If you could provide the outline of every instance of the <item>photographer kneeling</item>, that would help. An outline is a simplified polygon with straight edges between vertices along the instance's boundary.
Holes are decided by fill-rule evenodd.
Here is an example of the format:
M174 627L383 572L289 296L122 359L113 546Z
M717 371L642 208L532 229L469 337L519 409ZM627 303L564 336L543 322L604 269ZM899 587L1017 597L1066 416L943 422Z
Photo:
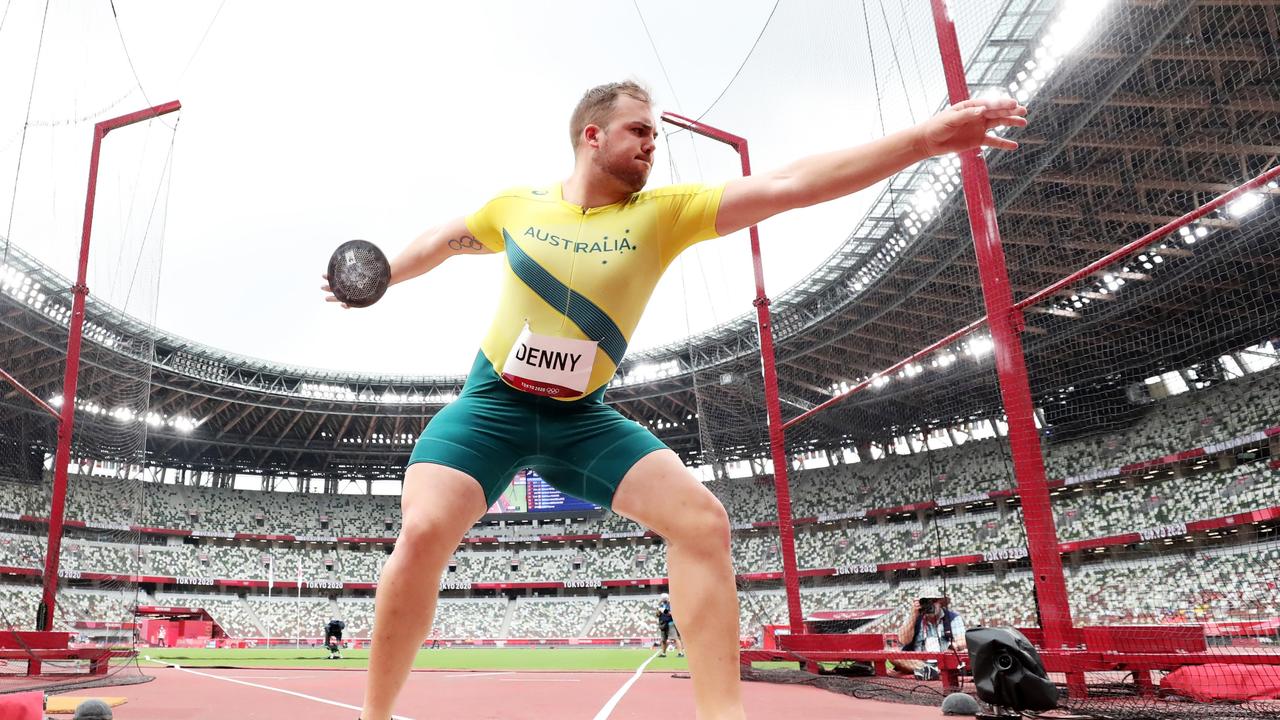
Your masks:
M954 650L962 653L966 652L965 639L966 628L959 614L949 608L950 600L937 588L925 588L910 609L907 620L899 631L898 637L902 650L911 651L938 652L948 650ZM936 665L917 660L893 660L894 670L903 673L912 672L919 679L931 680L939 678L939 672Z

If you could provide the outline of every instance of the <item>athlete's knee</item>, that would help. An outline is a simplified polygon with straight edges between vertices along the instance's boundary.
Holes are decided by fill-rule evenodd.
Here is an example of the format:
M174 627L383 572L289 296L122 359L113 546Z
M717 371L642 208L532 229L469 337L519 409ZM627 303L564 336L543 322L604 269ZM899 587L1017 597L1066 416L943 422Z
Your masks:
M395 549L397 553L406 554L416 557L431 557L448 555L454 551L466 530L466 527L459 527L456 519L439 517L438 515L421 513L414 516L409 516L404 518Z
M677 519L673 524L670 541L679 543L711 553L728 553L730 548L730 523L728 515L722 503L709 491L697 495L695 500L681 508Z
M409 555L415 557L433 557L446 556L454 551L463 534L444 521L430 519L422 520L405 520L396 542L396 552L400 555Z
M424 463L411 465L406 474L405 487L401 500L402 522L395 552L417 555L422 554L452 553L465 531L484 513L485 498L479 484L468 475L450 468Z

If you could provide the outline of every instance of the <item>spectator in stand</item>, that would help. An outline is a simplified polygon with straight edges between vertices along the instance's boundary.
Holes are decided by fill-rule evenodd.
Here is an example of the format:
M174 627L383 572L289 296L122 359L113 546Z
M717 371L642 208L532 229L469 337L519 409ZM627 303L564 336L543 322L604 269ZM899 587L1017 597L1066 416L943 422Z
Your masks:
M901 628L898 636L903 650L919 652L941 652L945 651L966 652L965 635L965 626L959 614L950 609L950 599L937 587L926 587L920 591L918 601L909 608L907 620ZM936 665L928 661L912 660L894 660L894 668L900 672L912 672L918 679L935 680L940 676Z
M662 593L656 614L659 628L661 646L660 657L666 657L668 644L673 643L677 650L679 658L685 655L682 641L671 611L671 606L668 593Z

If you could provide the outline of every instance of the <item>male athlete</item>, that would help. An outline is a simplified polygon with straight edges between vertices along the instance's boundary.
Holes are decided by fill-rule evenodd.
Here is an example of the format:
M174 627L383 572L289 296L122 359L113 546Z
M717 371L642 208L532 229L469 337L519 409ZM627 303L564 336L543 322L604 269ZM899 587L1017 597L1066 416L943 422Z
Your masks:
M982 146L1013 150L1017 144L987 133L996 126L1025 126L1025 109L1011 100L973 100L957 104L918 125L860 146L804 158L778 170L714 185L680 185L643 191L654 159L657 122L647 91L633 82L597 86L585 94L569 121L576 166L563 182L502 192L473 214L453 219L419 236L390 263L392 285L422 275L456 254L504 253L499 310L484 339L461 396L432 419L413 450L402 488L402 532L379 580L362 720L387 720L416 653L433 621L441 572L467 529L483 515L518 470L530 467L559 490L606 507L662 535L667 544L670 591L680 612L699 720L744 718L738 663L739 616L727 513L719 501L656 436L603 403L604 388L620 364L632 333L661 274L679 253L694 243L740 230L777 214L851 194L927 157Z
M684 657L685 653L679 630L675 624L668 593L662 593L656 611L660 640L660 657L666 657L668 645L674 644L679 657Z

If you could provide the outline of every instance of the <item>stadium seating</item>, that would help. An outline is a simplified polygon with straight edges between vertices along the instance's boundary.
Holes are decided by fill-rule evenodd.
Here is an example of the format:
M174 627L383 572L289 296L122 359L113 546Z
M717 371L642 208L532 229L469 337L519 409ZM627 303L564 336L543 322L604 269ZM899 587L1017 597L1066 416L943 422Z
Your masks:
M37 586L0 583L0 620L5 626L19 629L33 627L37 612L41 599L41 589Z
M233 595L214 595L195 593L162 592L155 595L155 601L157 605L168 607L204 608L229 636L247 638L267 638L267 634L248 601Z
M266 637L300 638L322 635L328 621L335 616L336 604L325 598L294 598L283 592L281 596L277 596L268 600L261 596L252 596L247 601L249 614L257 620L256 624L264 632Z
M514 609L506 636L514 638L571 638L582 637L588 621L601 601L594 597L586 598L556 598L520 597L515 602Z
M393 537L401 524L398 497L254 492L73 475L66 515L91 527L67 529L60 561L62 575L100 573L181 578L181 584L156 595L154 603L205 606L230 635L248 637L314 635L331 616L346 618L351 636L367 636L373 624L373 600L341 595L334 600L307 590L301 600L277 589L269 601L259 590L244 595L184 591L216 579L373 583L387 557L383 545L338 543L337 537ZM796 527L797 559L801 568L843 567L1024 548L1027 540L1017 500L990 502L984 493L1015 488L1005 438L990 438L948 448L792 473L794 516L820 519ZM1271 618L1278 614L1272 569L1280 563L1280 544L1234 528L1221 534L1236 541L1170 538L1132 550L1114 547L1065 557L1067 586L1077 622L1110 623ZM1280 469L1265 452L1183 462L1174 472L1076 482L1053 491L1052 508L1060 541L1084 540L1280 505ZM445 587L488 582L579 581L667 576L666 543L641 536L646 528L607 511L588 519L488 523L471 528L470 538L498 538L498 543L463 544L455 553ZM1045 445L1049 477L1067 478L1220 442L1280 423L1280 370L1179 395L1102 420L1095 435ZM607 597L443 598L435 625L444 637L648 637L654 634L654 594ZM776 520L771 477L708 482L725 505L735 529L731 542L737 573L777 572L783 567L776 529L751 526ZM1035 624L1030 577L1023 561L947 578L946 583L969 624ZM865 572L803 587L805 610L879 606L892 611L874 626L892 632L923 581L892 582ZM17 521L17 515L47 515L49 486L0 481L0 503L13 512L0 537L0 567L42 568L44 560L43 526ZM55 623L61 627L130 615L132 599L101 587L62 591ZM783 592L743 587L739 614L744 634L754 634L761 623L787 621ZM0 584L0 607L9 623L34 617L40 588L15 580ZM857 512L933 501L946 508L859 518ZM207 535L196 540L138 533L129 526L192 529ZM534 542L539 535L602 534L604 539L566 543ZM233 533L304 536L305 542L234 540Z
M659 600L657 593L652 595L620 596L611 596L606 599L597 616L588 631L588 637L657 637L657 624L656 611ZM678 626L680 620L677 614L676 621Z
M66 538L60 563L62 571L131 574L210 579L221 578L291 581L300 575L308 581L375 582L386 556L379 548L355 550L332 544L240 543L222 540L194 545L180 542L135 544ZM1099 490L1063 489L1052 504L1061 542L1112 535L1116 528L1137 529L1174 524L1280 505L1280 471L1263 463L1245 463L1233 468L1130 485L1118 483ZM1002 510L990 506L960 514L878 522L870 519L820 523L799 527L795 536L801 567L826 567L963 555L1026 547L1020 509L1015 506ZM534 545L460 549L454 556L455 570L445 578L453 582L506 582L569 579L608 579L666 576L666 544L625 538L566 547ZM780 571L781 555L774 530L742 530L733 535L734 566L739 573ZM44 549L37 535L0 534L0 564L21 567L41 567Z
M503 599L473 599L463 600L441 599L438 604L432 631L439 630L441 637L452 638L504 637L503 627L507 611L507 602Z

